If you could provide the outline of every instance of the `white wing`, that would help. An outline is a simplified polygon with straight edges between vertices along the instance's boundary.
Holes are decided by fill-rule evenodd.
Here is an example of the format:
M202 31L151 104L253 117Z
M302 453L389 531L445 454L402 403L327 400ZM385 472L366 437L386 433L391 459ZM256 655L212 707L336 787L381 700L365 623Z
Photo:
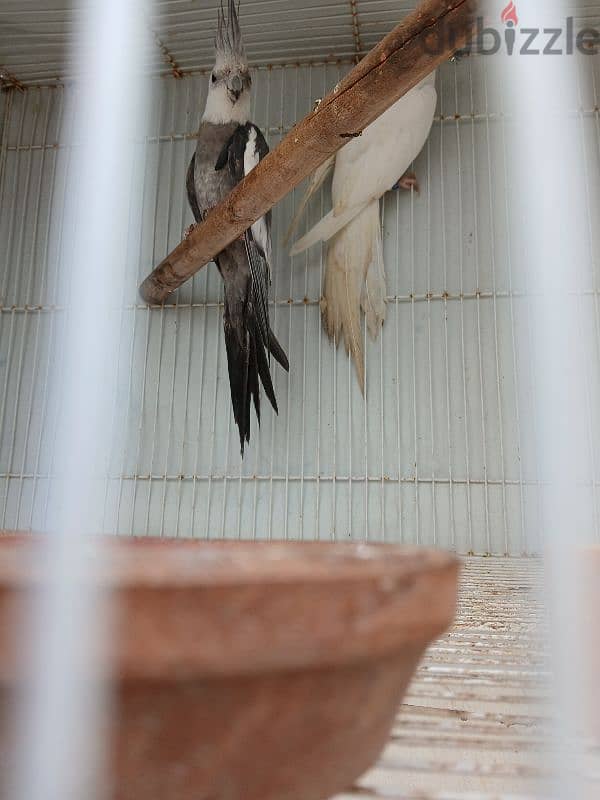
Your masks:
M270 269L272 261L272 250L270 230L267 219L264 215L252 225L251 229L254 240L263 253L266 261ZM255 128L251 126L244 153L244 175L246 176L256 167L260 160L260 154L257 145L257 132Z
M421 150L430 132L437 100L434 82L436 73L432 73L397 102L366 129L361 136L348 143L337 155L332 186L333 210L293 246L292 254L299 253L319 241L329 239L347 224L371 202L383 196L405 172Z
M428 76L426 80L416 86L391 107L364 131L362 136L351 141L338 155L332 189L335 216L339 215L352 206L363 206L372 200L381 198L406 171L420 152L430 132L437 100L437 96L432 77Z

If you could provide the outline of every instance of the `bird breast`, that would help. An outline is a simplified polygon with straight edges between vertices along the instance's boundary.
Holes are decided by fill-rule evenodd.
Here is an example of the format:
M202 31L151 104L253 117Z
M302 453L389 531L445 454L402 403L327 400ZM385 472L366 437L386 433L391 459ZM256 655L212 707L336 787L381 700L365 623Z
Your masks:
M238 125L237 123L217 124L203 122L199 128L195 162L195 185L198 204L201 211L212 208L228 195L235 183L227 166L223 170L216 171L215 166L223 148L232 136Z

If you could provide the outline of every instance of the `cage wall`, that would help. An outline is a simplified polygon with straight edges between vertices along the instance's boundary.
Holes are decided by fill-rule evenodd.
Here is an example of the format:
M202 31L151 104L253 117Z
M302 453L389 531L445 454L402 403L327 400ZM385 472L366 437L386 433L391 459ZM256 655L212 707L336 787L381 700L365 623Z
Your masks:
M137 283L178 241L191 219L183 187L205 96L206 74L155 79L153 102L130 174L143 198L141 213L132 209L125 259L136 268L114 317L122 332L118 395L113 403L115 436L102 529L111 532L170 536L381 540L430 544L476 553L532 553L540 549L539 491L543 481L530 457L537 430L531 400L536 378L529 366L530 297L536 288L523 285L520 266L527 255L515 240L506 133L511 123L503 91L483 56L443 65L438 74L438 108L431 135L415 165L421 193L388 193L382 205L388 292L387 320L377 343L366 338L367 389L364 401L345 350L332 347L321 327L319 305L324 250L317 248L291 260L280 243L302 189L287 197L274 211L275 268L272 289L272 327L290 358L290 376L275 368L279 418L267 410L242 463L231 411L223 335L221 281L214 265L202 270L165 307L148 309L137 297ZM65 182L73 146L66 102L70 88L38 87L0 94L0 427L0 524L6 528L41 528L47 511L57 404L48 389L49 374L61 364L55 344L64 313L56 290ZM588 257L573 266L573 301L593 305L596 330L588 331L596 359L600 356L596 219L600 210L600 142L597 58L580 57L580 96L573 105L574 146L583 148L587 170L583 177L589 217L581 223ZM349 62L255 70L254 117L273 146L341 78ZM583 420L589 432L590 460L582 466L581 484L597 510L598 479L594 444L599 441L600 387L590 373L588 403ZM305 229L328 207L327 189L309 208ZM81 203L91 188L81 187Z

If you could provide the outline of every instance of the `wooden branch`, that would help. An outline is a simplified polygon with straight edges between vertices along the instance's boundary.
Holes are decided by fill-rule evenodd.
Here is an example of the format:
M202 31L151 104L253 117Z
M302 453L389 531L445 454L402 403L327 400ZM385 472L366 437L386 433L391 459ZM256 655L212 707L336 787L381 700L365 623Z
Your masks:
M475 29L478 0L423 0L414 12L409 15L364 58L307 117L297 124L275 149L194 229L190 236L176 247L140 286L140 294L148 304L161 304L175 290L239 236L327 159L372 122L434 69L467 43Z

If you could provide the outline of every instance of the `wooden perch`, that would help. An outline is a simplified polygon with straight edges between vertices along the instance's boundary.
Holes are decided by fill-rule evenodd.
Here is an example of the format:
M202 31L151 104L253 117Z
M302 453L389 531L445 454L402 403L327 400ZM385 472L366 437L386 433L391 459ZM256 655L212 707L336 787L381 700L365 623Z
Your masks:
M434 69L467 43L474 31L478 4L477 0L423 0L414 12L409 15L364 58L307 117L297 124L281 142L193 231L190 236L176 247L140 286L140 294L148 304L161 304L175 290L239 236L327 159L372 122Z

